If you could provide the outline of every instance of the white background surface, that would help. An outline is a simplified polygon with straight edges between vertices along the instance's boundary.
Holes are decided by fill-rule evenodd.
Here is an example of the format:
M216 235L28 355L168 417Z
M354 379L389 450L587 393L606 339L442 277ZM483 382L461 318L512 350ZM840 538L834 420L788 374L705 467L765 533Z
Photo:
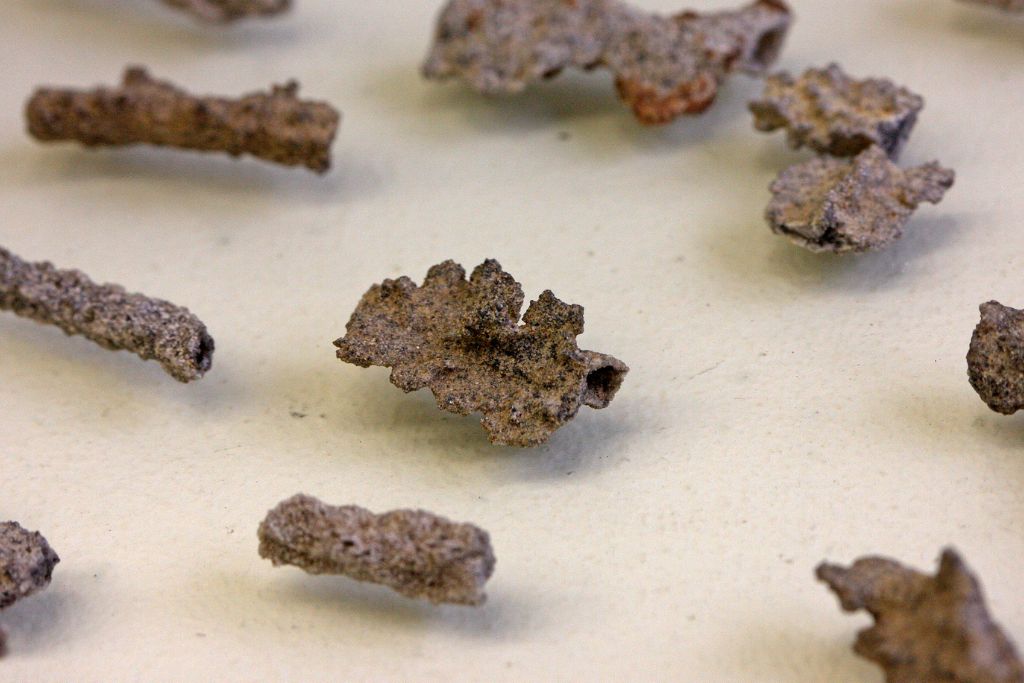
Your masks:
M902 160L909 164L938 158L960 174L944 204L921 208L903 241L885 253L841 259L807 253L770 234L761 217L773 174L806 154L786 150L783 136L754 133L744 105L760 88L744 76L730 82L712 112L662 128L641 128L615 99L608 74L566 75L512 100L485 100L460 87L425 83L417 76L440 2L300 0L291 16L224 29L199 26L149 0L5 0L0 7L0 243L28 259L44 259L186 305L205 321L218 342L213 371L200 383L179 386L157 366L6 314L0 317L0 516L43 531L62 558L50 590L3 613L13 654L0 665L0 680L639 680L768 682L881 681L879 672L848 649L867 616L846 616L811 573L817 562L884 553L930 571L943 545L956 545L982 577L996 618L1023 640L1024 417L998 417L980 402L966 380L965 355L980 301L1024 305L1023 192L1024 21L944 0L803 1L780 66L795 71L836 60L857 76L887 75L923 94L929 102ZM615 354L633 370L607 411L584 410L545 447L527 451L491 447L477 421L436 411L429 393L404 395L389 384L386 370L349 367L334 359L331 345L369 284L405 273L420 281L430 265L450 257L469 267L497 257L534 298L545 288L587 309L583 347ZM329 100L345 111L333 172L325 178L248 161L146 149L95 152L32 143L23 132L22 103L37 84L113 85L128 62L200 92L239 94L296 76L309 96ZM499 560L484 609L437 608L403 599L382 588L276 568L257 556L256 527L269 507L299 491L372 509L419 506L490 530ZM670 12L677 4L651 1L643 6Z

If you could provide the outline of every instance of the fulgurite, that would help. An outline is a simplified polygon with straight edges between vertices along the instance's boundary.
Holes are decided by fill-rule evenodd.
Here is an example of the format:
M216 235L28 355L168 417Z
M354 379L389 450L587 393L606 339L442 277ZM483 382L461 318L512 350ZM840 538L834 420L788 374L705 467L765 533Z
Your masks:
M157 360L168 374L183 383L199 379L211 368L215 342L201 321L187 309L162 300L127 292L121 286L110 284L98 285L78 270L58 270L50 262L28 263L0 246L0 308L41 323L57 326L69 335L81 335L107 349L129 351L146 360Z
M258 531L260 556L271 560L276 565L294 565L311 574L341 574L356 580L386 585L406 597L427 599L431 602L478 606L485 602L484 585L493 573L496 561L487 532L471 524L456 523L424 510L397 510L378 515L355 505L331 506L303 493L281 503L267 514Z

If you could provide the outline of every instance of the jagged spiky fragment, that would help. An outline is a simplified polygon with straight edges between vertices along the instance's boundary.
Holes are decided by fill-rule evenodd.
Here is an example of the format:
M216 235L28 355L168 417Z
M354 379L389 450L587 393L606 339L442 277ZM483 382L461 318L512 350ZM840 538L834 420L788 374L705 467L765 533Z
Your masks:
M201 378L211 368L214 344L203 323L187 309L162 300L126 292L121 286L110 284L98 285L78 270L58 270L49 262L29 263L0 247L0 308L41 323L55 325L69 335L81 335L109 350L127 350L146 360L157 360L168 374L180 381L187 382Z
M28 531L15 522L0 522L0 609L6 608L18 601L46 588L50 582L54 568L60 560L41 533Z
M298 99L298 83L293 81L281 86L274 86L269 93L252 93L237 99L213 97L196 97L169 83L152 79L144 68L133 67L126 70L121 87L101 87L90 91L44 88L37 90L27 104L26 113L30 135L41 141L77 141L88 147L144 144L202 151L220 151L236 157L245 154L286 166L302 166L320 173L326 172L331 166L331 148L340 120L340 114L328 103Z
M814 252L860 252L884 248L899 238L906 222L921 202L938 203L954 182L955 173L935 162L903 170L893 163L881 148L872 146L851 160L823 156L797 164L782 172L770 187L773 197L766 212L766 217L773 231Z
M824 69L810 69L797 79L785 72L771 76L766 81L762 99L750 103L756 129L768 132L785 127L790 145L795 148L806 145L819 152L839 156L853 156L876 144L895 159L910 133L924 104L923 98L885 79L856 80L845 74L836 63Z
M196 17L205 21L224 23L244 18L276 15L287 11L291 6L291 0L161 0L164 4L188 12Z
M995 300L980 305L981 320L974 330L967 358L970 383L985 403L994 411L1008 415L1024 408L1024 311L1004 306Z
M392 368L391 383L407 392L430 387L439 408L459 414L483 413L482 423L494 443L526 447L544 443L552 433L575 416L582 404L603 409L612 400L629 368L609 355L580 350L575 339L584 329L583 307L563 303L548 290L530 305L520 324L519 319L524 298L521 286L492 259L476 268L467 282L463 267L449 260L430 269L421 288L406 276L374 286L365 294L348 323L346 335L335 342L339 359L364 367L374 365Z
M875 620L874 626L859 632L854 649L857 654L878 664L885 670L887 683L1024 683L1024 667L1013 645L989 615L980 584L957 553L947 549L942 556L938 573L932 578L889 559L874 557L859 559L849 568L826 564L817 567L817 577L836 593L844 611L866 610Z
M990 6L1013 12L1024 12L1024 0L962 0L960 1Z
M294 565L312 574L341 574L357 580L385 585L408 597L426 599L434 603L481 605L487 600L483 587L492 574L496 562L487 532L471 524L453 522L423 510L397 510L378 515L357 506L329 506L311 496L298 494L272 509L259 527L260 555L278 565Z
M777 58L792 17L783 0L757 0L736 11L701 14L687 11L673 16L652 15L614 0L450 0L439 18L434 45L423 67L424 74L431 79L461 78L479 91L491 94L520 92L531 82L554 76L567 67L587 69L603 66L614 72L618 93L643 123L665 123L682 114L702 112L713 103L719 87L727 75L737 70L757 75L763 73Z

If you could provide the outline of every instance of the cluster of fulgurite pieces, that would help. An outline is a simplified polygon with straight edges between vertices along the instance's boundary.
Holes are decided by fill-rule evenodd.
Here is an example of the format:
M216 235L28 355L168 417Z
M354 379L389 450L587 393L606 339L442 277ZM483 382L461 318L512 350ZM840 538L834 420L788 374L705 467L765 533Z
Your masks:
M480 92L490 94L518 93L534 81L551 78L570 66L586 70L604 67L613 73L618 94L642 123L663 124L683 114L701 113L713 103L720 86L729 74L739 71L758 76L766 71L778 56L791 21L789 7L781 0L757 0L737 10L702 14L688 10L672 16L655 15L614 0L451 0L441 13L435 33L435 42L422 70L430 79L460 78Z
M938 203L954 182L955 173L934 162L905 170L894 163L914 126L925 101L918 95L885 79L852 79L835 63L823 69L808 69L799 79L783 72L767 78L762 99L750 103L756 129L767 132L785 128L790 146L812 148L819 156L785 169L771 185L773 198L765 214L772 231L811 251L841 253L880 250L898 239L911 215L922 202Z

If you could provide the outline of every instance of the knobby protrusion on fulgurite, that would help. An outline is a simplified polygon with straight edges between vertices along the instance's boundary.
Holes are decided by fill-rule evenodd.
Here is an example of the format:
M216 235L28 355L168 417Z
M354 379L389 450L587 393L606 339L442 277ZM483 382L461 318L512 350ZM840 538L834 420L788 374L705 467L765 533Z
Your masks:
M257 92L234 99L215 97L196 97L169 83L153 79L141 66L127 69L120 87L101 87L91 90L40 88L25 106L29 133L39 141L76 141L88 147L144 145L223 153L236 157L244 154L286 166L303 166L320 174L331 167L331 149L340 121L340 114L328 103L299 99L297 82L273 87L269 93Z
M338 359L363 367L380 366L392 368L391 383L407 392L430 387L439 408L462 415L480 412L492 443L526 447L540 444L576 415L582 405L603 409L611 402L629 369L624 363L608 355L579 349L575 339L584 329L584 308L564 303L548 290L532 303L519 323L524 297L522 287L492 259L478 266L467 281L464 268L450 260L430 268L422 287L405 277L375 285L364 295L348 323L345 336L336 341Z
M861 558L848 568L825 563L818 567L816 576L833 590L845 611L866 610L874 619L874 626L859 632L854 648L857 654L876 663L884 669L887 683L1024 683L1024 666L1013 644L989 615L980 583L955 550L946 550L942 555L937 575L929 576L882 557Z
M432 602L476 606L486 602L484 586L493 573L496 561L487 532L471 524L454 522L424 510L397 510L378 515L355 505L330 506L311 496L298 494L270 511L258 529L260 556L271 560L276 565L294 565L311 574L339 574L356 580L386 585L406 597L427 599Z
M422 71L430 79L460 78L483 94L519 93L531 82L553 77L569 66L587 70L606 66L614 75L618 92L640 121L652 124L665 123L683 114L701 113L712 104L724 79L736 70L760 76L777 58L792 19L788 6L781 0L758 0L737 10L702 14L688 10L672 16L654 15L614 0L451 0L439 16L433 46Z
M60 559L43 536L37 532L29 532L14 521L0 522L0 611L46 588L50 583L55 566L59 563ZM7 651L6 635L0 627L0 658Z
M292 0L161 0L165 5L184 11L201 20L218 23L225 23L241 19L253 17L268 17L283 13L291 8Z
M0 246L0 310L8 310L22 317L58 327L69 335L81 335L107 349L130 351L145 360L157 360L167 373L179 381L187 382L201 378L211 367L215 343L201 321L187 309L162 300L127 292L119 285L108 284L98 285L78 270L58 270L50 262L28 263Z

